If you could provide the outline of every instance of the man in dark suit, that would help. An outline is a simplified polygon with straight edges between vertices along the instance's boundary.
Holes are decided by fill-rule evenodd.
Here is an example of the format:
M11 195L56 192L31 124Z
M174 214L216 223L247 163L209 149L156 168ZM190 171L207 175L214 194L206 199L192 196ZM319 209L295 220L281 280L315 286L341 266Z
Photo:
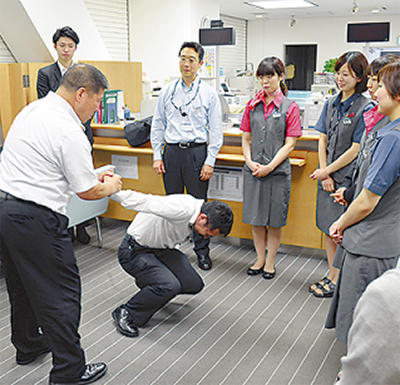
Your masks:
M53 43L58 55L58 60L54 63L39 70L37 80L37 94L39 99L44 97L51 91L55 92L59 86L61 78L65 73L73 64L73 57L79 43L79 38L76 32L68 26L58 29L53 36ZM76 239L83 244L88 244L90 241L90 237L85 228L85 224L76 226ZM94 141L90 121L84 122L85 129L85 133L92 146ZM70 234L73 240L75 237L74 228L70 228Z

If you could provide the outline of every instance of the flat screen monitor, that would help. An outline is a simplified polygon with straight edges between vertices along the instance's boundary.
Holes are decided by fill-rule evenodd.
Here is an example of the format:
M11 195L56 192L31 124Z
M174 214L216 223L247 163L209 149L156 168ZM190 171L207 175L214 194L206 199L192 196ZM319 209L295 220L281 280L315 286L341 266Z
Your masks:
M347 43L372 42L385 42L389 41L390 33L390 22L377 22L375 23L352 23L347 24Z
M199 40L200 44L204 46L227 45L235 45L236 39L235 28L230 27L226 28L215 28L199 29Z

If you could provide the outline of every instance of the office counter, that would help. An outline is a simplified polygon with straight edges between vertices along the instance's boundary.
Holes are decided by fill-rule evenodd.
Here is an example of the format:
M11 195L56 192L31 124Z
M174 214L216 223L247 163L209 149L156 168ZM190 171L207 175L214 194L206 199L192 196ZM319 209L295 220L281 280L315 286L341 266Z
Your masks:
M315 248L323 248L323 237L320 231L315 227L316 182L308 177L318 167L318 158L317 149L318 133L311 131L304 131L303 137L299 138L295 148L290 155L292 170L292 182L290 204L288 216L288 222L284 229L282 243L287 244ZM137 165L138 179L128 178L123 178L123 189L132 189L146 193L164 195L162 176L156 174L153 169L153 152L149 143L133 149L124 138L124 125L102 125L92 124L94 135L94 158L95 168L107 164L112 164L112 155L119 155L137 158ZM242 169L244 162L241 147L241 133L237 130L229 130L224 133L224 143L217 157L216 166L231 167ZM231 206L235 216L234 223L230 236L248 239L252 239L251 226L242 222L242 202L222 199ZM110 200L108 211L104 215L111 218L131 221L135 217L135 212L122 208L117 202Z

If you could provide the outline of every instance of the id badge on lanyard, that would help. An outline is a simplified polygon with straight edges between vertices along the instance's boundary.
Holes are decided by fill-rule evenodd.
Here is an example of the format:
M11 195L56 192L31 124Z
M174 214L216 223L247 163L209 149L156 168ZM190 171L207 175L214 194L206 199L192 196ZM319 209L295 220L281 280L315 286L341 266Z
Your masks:
M184 132L191 132L193 131L193 127L189 119L189 117L187 114L186 116L182 116L181 123L181 130Z

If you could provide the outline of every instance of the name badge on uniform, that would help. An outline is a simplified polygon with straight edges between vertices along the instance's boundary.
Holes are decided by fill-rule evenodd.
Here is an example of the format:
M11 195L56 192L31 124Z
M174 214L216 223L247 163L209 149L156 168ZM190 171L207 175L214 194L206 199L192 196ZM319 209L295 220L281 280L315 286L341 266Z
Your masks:
M352 119L346 118L343 120L343 124L346 125L350 125L352 123L351 120Z
M185 116L181 121L181 127L182 131L188 132L193 130L192 125L190 121L188 116Z
M273 116L274 119L280 118L281 117L281 113L278 111L276 112L274 112L272 116Z

